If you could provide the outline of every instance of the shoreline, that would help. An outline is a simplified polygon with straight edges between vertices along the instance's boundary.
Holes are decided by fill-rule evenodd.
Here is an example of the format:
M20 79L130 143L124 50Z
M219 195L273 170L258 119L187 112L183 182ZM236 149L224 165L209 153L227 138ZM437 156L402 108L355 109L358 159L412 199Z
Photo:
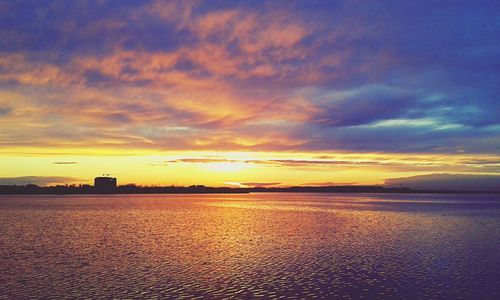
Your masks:
M226 195L237 194L255 194L268 193L311 194L416 194L414 195L423 194L500 194L500 191L449 191L427 190L395 191L296 191L282 190L278 191L275 190L271 191L188 191L178 192L170 191L166 192L150 191L124 192L57 192L53 191L35 192L0 192L0 196L17 195L34 195L32 196L41 195L184 195L217 194L221 195L228 194Z

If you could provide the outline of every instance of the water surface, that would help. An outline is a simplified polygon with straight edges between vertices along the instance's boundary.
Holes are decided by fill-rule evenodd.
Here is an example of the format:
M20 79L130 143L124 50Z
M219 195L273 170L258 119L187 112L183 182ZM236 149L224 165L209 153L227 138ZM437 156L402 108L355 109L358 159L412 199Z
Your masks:
M388 194L261 194L236 195L151 195L53 196L0 196L0 299L46 298L63 299L88 298L289 298L444 298L499 299L500 292L500 195L422 195Z

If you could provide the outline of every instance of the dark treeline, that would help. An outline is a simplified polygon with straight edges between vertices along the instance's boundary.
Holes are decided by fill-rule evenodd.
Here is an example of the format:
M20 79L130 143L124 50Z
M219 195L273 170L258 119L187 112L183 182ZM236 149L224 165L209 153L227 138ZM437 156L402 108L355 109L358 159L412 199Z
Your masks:
M63 185L42 187L34 185L27 185L23 186L17 185L0 185L0 194L34 194L32 195L41 194L167 194L200 193L246 193L248 192L237 188L223 187L209 187L201 186L179 187L172 186L162 187L146 187L131 185L120 186L113 188L97 188L93 186L87 185L73 186L75 185L65 186L61 186Z
M161 187L147 187L132 185L119 186L115 188L105 190L101 189L97 189L93 186L87 185L54 186L42 187L30 184L31 185L0 185L0 194L15 194L26 195L49 194L199 194L222 193L250 193L273 192L312 193L453 193L459 192L462 193L470 193L472 192L425 190L415 190L407 188L387 188L380 186L307 186L283 187L257 187L243 188L221 187L210 187L199 185L184 187L171 186Z

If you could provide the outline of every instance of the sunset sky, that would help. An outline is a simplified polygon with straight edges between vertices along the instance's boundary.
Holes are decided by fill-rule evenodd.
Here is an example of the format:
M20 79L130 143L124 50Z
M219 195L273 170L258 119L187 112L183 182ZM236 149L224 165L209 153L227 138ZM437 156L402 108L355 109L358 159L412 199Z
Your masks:
M63 183L90 183L93 177L106 173L117 177L119 184L133 183L147 185L275 186L353 184L384 184L386 179L412 177L417 181L425 179L494 185L500 183L500 7L499 1L160 1L69 1L0 1L0 184L21 184L31 182L43 185Z

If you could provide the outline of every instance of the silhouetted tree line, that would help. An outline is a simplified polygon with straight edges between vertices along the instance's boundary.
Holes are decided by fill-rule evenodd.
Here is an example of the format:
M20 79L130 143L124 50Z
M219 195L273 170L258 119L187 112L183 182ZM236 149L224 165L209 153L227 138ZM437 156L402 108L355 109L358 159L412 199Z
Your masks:
M0 194L24 194L28 195L45 194L199 194L222 193L247 193L270 192L314 193L404 193L427 192L447 192L445 191L430 191L414 190L407 188L387 188L380 186L306 186L280 187L255 187L243 188L221 187L209 187L201 185L195 185L186 187L172 186L149 186L125 185L108 189L96 188L90 185L62 185L42 187L32 184L27 185L0 185Z

